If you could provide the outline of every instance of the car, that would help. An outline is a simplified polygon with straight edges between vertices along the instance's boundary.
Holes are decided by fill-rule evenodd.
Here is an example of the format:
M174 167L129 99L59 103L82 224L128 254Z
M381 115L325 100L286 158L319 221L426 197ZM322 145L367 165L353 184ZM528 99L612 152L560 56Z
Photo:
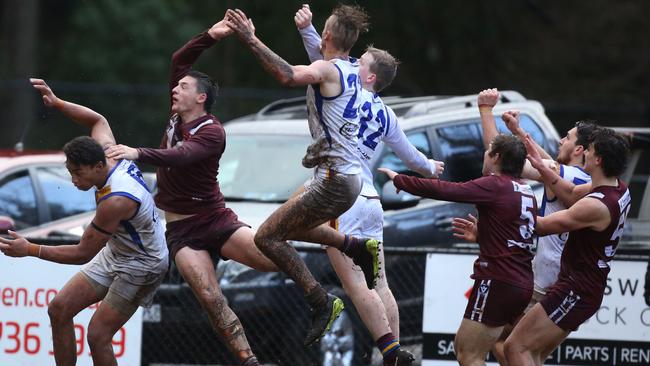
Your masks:
M365 365L374 345L320 247L312 244L294 243L317 280L330 291L341 296L346 304L346 311L335 323L331 334L324 337L317 347L305 350L302 345L309 321L308 309L301 292L290 279L280 273L261 273L231 261L221 261L217 268L223 293L243 323L252 348L262 362L284 365ZM256 228L313 174L301 165L302 157L311 140L306 120L306 106L303 98L274 102L257 113L224 123L228 146L220 161L219 183L227 204L243 221ZM481 176L483 149L476 95L451 97L385 98L385 102L393 108L408 139L427 157L445 161L447 166L441 179L463 181ZM219 340L212 336L211 327L190 289L173 266L154 300L154 306L144 318L142 364L161 363L169 364L180 363L213 364L233 361ZM474 211L474 206L416 197L404 193L396 194L393 184L384 175L377 175L374 181L384 207L384 244L388 252L423 247L452 246L451 219ZM401 313L400 339L403 344L416 343L421 339L425 259L420 255L387 256L386 265L390 283ZM538 102L527 99L517 92L505 91L494 109L499 129L505 131L500 115L507 110L518 108L522 127L528 131L538 143L553 154L557 152L559 136ZM389 148L380 144L373 168L384 166L403 173L412 174ZM407 279L396 279L391 275L405 268L409 270ZM174 347L159 347L170 342ZM541 186L537 185L537 194L541 195Z
M9 149L0 149L0 216L8 216L13 222L13 229L20 230L44 224L79 213L95 210L94 195L92 191L80 191L72 184L70 175L65 166L65 155L59 151L21 151Z
M321 250L304 243L294 243L317 280L329 290L343 297L347 309L336 323L332 335L325 336L317 347L305 351L301 345L309 323L308 309L300 290L283 274L258 272L234 262L220 262L218 267L221 289L244 325L252 347L261 361L285 365L312 364L329 365L364 365L374 345L352 304L344 294L339 281ZM228 205L245 222L256 228L311 176L311 171L302 167L301 159L311 139L306 120L305 100L299 98L272 103L255 114L239 118L225 124L228 146L220 161L219 183ZM479 177L482 169L483 147L476 95L455 97L385 98L385 102L393 107L408 138L427 157L445 161L446 169L442 178L452 181L463 181ZM384 236L386 247L398 248L425 247L452 245L451 219L474 211L474 206L415 197L404 193L395 194L394 186L385 176L377 175L374 181L385 209ZM401 312L401 342L407 344L421 340L422 311L425 262L422 255L389 257L386 262L387 273L394 273L399 268L410 268L408 281L390 281ZM182 308L195 300L178 301L192 297L191 292L176 276L180 283L163 285L155 300L160 307L160 323L145 325L145 332L155 338L144 341L159 345L167 336L161 331L173 326L176 332L189 336L193 333L209 334L209 325L198 313ZM506 91L494 110L500 131L506 130L499 116L508 109L519 109L521 124L539 144L552 153L556 153L559 136L538 102L528 100L516 92ZM183 355L191 354L191 361L197 363L218 363L229 357L216 351L219 341L193 336L192 349L179 346L172 352L157 350L153 355L143 349L143 361L152 363L189 361ZM373 169L382 166L413 175L389 148L380 145ZM195 347L198 341L206 347ZM541 197L541 184L536 191Z

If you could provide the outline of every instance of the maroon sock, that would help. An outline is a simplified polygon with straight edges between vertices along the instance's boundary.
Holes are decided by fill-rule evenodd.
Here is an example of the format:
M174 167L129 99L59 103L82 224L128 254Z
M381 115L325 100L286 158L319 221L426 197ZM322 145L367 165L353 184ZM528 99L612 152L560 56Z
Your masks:
M346 234L342 252L349 257L354 258L360 255L364 249L363 245L365 244L355 237L347 235Z

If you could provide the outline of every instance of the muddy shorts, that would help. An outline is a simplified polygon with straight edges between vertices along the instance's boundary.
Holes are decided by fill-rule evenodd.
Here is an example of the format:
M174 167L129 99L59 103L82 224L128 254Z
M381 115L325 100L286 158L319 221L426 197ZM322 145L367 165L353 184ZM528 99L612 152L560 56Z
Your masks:
M184 219L167 223L166 228L166 239L170 254L170 258L174 259L179 250L186 246L196 250L207 250L215 261L221 257L220 253L222 247L234 232L238 229L249 225L239 221L237 215L231 210L225 207L205 213L198 214Z
M300 195L300 202L312 212L319 212L319 216L327 220L334 220L350 209L358 198L362 185L361 179L358 174L352 175L339 173L329 169L317 168L314 173L314 177L305 184L306 191Z

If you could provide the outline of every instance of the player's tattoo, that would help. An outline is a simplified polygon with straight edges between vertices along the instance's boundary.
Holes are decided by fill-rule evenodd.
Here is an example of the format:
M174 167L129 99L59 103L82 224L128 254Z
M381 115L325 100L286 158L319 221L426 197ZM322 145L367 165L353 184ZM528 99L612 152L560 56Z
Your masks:
M294 74L290 64L283 59L262 43L260 41L256 42L247 42L252 52L259 61L264 69L268 72L275 78L283 83L290 84L293 80Z

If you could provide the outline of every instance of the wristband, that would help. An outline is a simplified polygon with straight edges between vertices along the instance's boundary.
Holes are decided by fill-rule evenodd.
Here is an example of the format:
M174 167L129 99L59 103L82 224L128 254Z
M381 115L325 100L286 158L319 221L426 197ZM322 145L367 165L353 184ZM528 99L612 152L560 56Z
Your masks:
M481 104L480 106L479 104L479 110L480 112L484 112L491 113L493 107L489 105L485 104Z
M31 256L40 258L41 254L42 246L40 245L30 243L28 246L28 256Z

